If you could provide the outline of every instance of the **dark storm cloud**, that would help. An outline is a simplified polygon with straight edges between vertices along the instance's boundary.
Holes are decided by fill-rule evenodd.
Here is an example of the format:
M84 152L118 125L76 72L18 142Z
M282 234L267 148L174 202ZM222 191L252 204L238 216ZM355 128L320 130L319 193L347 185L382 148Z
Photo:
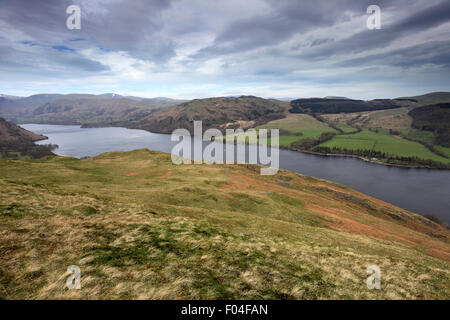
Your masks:
M404 36L409 36L415 33L424 31L450 21L450 1L445 0L433 6L426 8L408 16L404 20L396 21L390 25L383 26L381 30L370 30L366 29L348 38L327 46L323 46L315 50L310 51L301 56L306 58L321 59L325 57L342 54L349 54L362 52L375 48L383 48Z
M421 44L410 47L393 50L385 53L369 55L361 58L350 59L336 65L339 66L350 67L348 66L374 65L385 66L385 65L401 67L403 68L418 67L430 64L438 65L444 68L450 68L450 41L447 42L443 41L434 41Z
M366 15L366 9L371 4L377 4L386 8L406 2L401 0L381 1L370 1L338 0L332 1L326 0L306 1L286 0L284 1L270 0L271 10L263 15L250 18L234 22L228 28L218 35L212 45L201 50L198 55L210 55L240 52L257 48L263 46L272 46L284 41L296 34L300 34L305 33L315 28L327 27L349 19L351 15Z
M125 1L102 1L95 7L96 1L51 0L41 1L17 0L1 0L0 5L0 20L24 34L43 43L49 43L57 41L62 41L68 38L75 38L88 40L92 44L112 50L125 51L138 58L159 61L165 61L174 55L173 45L171 39L165 39L157 33L163 27L158 15L170 6L171 1L158 0L152 1L145 0ZM73 4L79 4L82 9L81 30L67 30L66 25L66 8Z
M161 62L165 61L175 55L172 39L163 36L158 32L163 28L163 24L159 17L160 13L170 7L171 0L157 0L153 1L143 0L137 1L125 1L113 2L104 6L108 14L92 13L87 16L87 20L83 26L81 34L97 42L102 46L114 50L126 51L137 58Z

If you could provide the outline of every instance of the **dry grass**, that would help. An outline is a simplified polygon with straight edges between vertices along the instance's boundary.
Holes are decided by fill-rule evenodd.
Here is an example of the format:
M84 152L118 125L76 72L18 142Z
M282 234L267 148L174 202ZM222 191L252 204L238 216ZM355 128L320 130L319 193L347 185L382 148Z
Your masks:
M450 251L448 230L426 219L336 184L283 171L274 177L260 176L255 166L213 165L173 166L167 154L139 150L131 152L113 152L91 159L56 158L37 161L0 161L0 297L8 299L65 299L69 298L98 299L229 299L448 299L450 295L449 270ZM382 290L369 290L366 286L366 267L373 264L379 265L382 272ZM65 286L67 267L73 264L80 266L82 290L68 290Z

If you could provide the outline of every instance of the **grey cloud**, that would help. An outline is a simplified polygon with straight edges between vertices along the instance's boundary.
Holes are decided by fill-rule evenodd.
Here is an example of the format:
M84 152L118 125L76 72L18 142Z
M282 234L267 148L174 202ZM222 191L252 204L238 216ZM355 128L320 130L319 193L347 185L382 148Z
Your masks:
M376 3L383 4L387 7L391 6L394 0L386 1L369 1L339 0L331 1L327 0L303 1L288 0L284 1L270 0L269 2L272 7L271 11L264 15L238 21L230 25L229 27L216 37L214 44L201 50L196 56L201 57L218 54L224 54L244 51L254 49L263 46L272 46L284 41L296 34L301 34L311 30L310 29L336 25L336 23L348 20L350 11L356 15L365 15L368 5Z
M409 35L435 27L450 21L450 2L446 0L418 12L390 25L383 26L381 30L370 30L366 29L346 39L335 42L327 46L320 47L316 50L312 50L300 55L302 58L320 59L341 54L351 54L358 53L374 49L387 47L388 45L406 35Z
M107 14L93 14L88 16L87 21L83 24L81 35L85 35L103 46L113 50L128 51L130 55L141 59L159 62L165 61L175 55L174 47L172 39L165 37L159 33L163 27L163 23L160 19L161 12L169 8L172 0L158 1L139 0L141 1L126 1L114 2L106 6Z
M335 40L332 38L320 38L322 39L317 39L313 40L310 46L311 47L319 46L330 42L332 42Z
M66 25L67 16L66 7L78 2L69 0L54 0L38 1L16 0L5 0L0 3L0 19L36 41L49 44L55 42L69 41L70 38L83 38L88 40L88 44L116 51L127 51L132 57L159 62L167 60L175 54L172 41L161 36L159 32L163 27L162 22L159 18L160 13L170 7L171 0L158 0L115 1L102 3L103 10L96 12L84 12L82 2L80 5L82 13L81 30L67 30Z
M143 81L151 82L153 78L162 79L167 83L157 83L159 88L177 83L191 85L223 85L228 88L238 85L276 83L286 86L297 81L324 85L345 84L352 80L361 83L382 79L384 70L394 67L409 68L410 80L425 74L417 68L429 64L441 66L443 71L435 77L441 80L448 76L450 43L442 37L432 39L441 41L429 42L413 35L417 32L429 30L450 21L450 0L316 0L310 1L288 0L262 0L234 1L219 8L209 0L133 0L50 0L42 1L20 0L0 0L0 75L4 80L20 74L24 78L31 74L44 82L48 79L77 79L98 74L118 76L100 62L91 60L79 52L126 52L129 57L154 62L147 65L138 61L131 67L150 66L151 77L142 76ZM363 22L358 30L343 30L347 22L364 21L367 6L377 4L387 13L399 12L399 20L383 26L383 30L367 30ZM82 29L70 31L66 27L66 7L72 4L80 4L82 11ZM404 40L406 36L411 41L405 49L391 49L397 40ZM392 74L390 80L408 82L399 75ZM133 87L128 82L118 75L124 87ZM342 40L341 32L352 35ZM213 58L219 58L209 64L205 62ZM145 87L146 82L140 82L139 87ZM450 85L448 78L443 83ZM140 81L141 73L136 81Z
M346 60L345 62L336 65L346 67L350 66L373 65L385 65L405 68L418 67L428 64L433 64L441 66L441 67L450 68L450 42L440 41L433 41L422 44L419 44L414 46L395 50L380 54L374 54L359 58Z
M91 60L81 56L75 52L65 50L61 52L51 47L47 46L32 44L24 44L18 45L14 44L2 43L0 46L0 69L5 71L30 73L39 74L39 73L47 75L53 74L52 77L64 77L67 73L72 74L80 74L104 71L108 71L109 68L96 61ZM34 50L28 50L27 46Z

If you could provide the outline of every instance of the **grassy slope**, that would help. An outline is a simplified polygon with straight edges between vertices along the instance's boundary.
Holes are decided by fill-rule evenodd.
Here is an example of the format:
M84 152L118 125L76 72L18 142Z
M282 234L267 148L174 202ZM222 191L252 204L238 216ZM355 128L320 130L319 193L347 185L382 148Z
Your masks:
M315 138L320 136L324 132L334 132L335 130L331 128L327 125L313 118L312 116L304 114L292 114L288 113L285 118L277 120L272 121L257 128L274 129L278 128L295 133L302 133L302 138Z
M36 141L46 139L46 136L39 135L24 129L21 127L7 121L1 118L0 119L0 143L5 142L12 142L21 140Z
M0 160L0 297L5 298L264 298L322 299L331 298L411 298L448 299L450 295L449 271L450 251L448 230L425 219L337 184L282 171L274 177L260 176L252 166L173 166L169 155L145 150L115 152L84 160L54 157L48 160L20 161ZM80 266L82 274L82 289L69 291L65 287L65 271L71 263ZM373 264L379 265L382 272L382 290L368 290L366 286L366 267Z
M412 98L417 100L419 105L426 105L445 102L450 102L450 92L432 92L434 93L430 93L419 96L411 97Z
M257 129L282 129L294 133L301 133L301 136L280 136L280 146L288 146L294 142L298 141L305 138L317 138L324 132L335 132L336 130L330 127L326 124L317 120L310 115L302 114L295 114L287 113L285 118L277 120L272 121L264 125L257 127Z
M401 130L410 128L413 119L408 114L410 108L402 107L403 108L365 112L341 114L332 114L322 115L322 117L338 126L346 126L348 121L352 121L352 126L374 128L381 128L397 130Z

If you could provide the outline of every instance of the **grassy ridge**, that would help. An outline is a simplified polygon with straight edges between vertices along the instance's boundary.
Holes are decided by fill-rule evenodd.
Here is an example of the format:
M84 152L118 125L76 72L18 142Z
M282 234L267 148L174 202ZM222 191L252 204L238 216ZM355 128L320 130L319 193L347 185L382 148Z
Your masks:
M260 176L256 166L214 165L172 166L169 155L145 150L115 152L84 160L56 157L45 160L14 161L0 160L0 297L5 298L98 298L209 299L224 298L247 299L325 299L408 298L448 299L450 295L449 270L450 250L448 229L422 217L366 196L340 185L284 171L273 177ZM65 289L65 271L72 263L81 267L82 290ZM368 290L366 286L366 267L373 264L379 265L382 271L382 290Z

